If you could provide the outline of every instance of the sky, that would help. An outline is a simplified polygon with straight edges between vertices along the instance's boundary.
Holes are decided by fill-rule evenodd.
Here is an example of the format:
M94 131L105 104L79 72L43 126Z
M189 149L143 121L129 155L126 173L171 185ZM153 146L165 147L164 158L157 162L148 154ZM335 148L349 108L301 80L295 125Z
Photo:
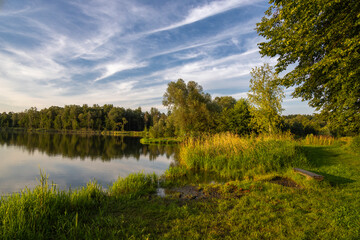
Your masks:
M261 57L257 44L265 40L257 34L255 28L269 6L266 0L70 0L0 0L0 112L21 111L33 107L40 109L50 106L108 104L134 109L140 106L144 112L154 106L165 113L166 109L162 104L162 99L169 82L182 78L185 81L194 81L200 84L206 93L210 93L213 98L217 96L232 96L237 99L248 96L251 69L264 63L275 65L276 58ZM315 111L299 99L292 99L290 95L293 89L285 89L287 96L283 102L284 114L310 114Z

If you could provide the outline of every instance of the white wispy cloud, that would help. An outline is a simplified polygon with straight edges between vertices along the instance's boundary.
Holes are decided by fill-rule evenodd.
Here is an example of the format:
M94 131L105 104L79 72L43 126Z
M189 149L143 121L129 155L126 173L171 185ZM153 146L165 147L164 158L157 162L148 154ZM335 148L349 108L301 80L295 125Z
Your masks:
M261 58L257 49L257 43L262 40L255 33L255 23L260 20L264 8L257 4L267 5L266 0L208 0L202 1L190 0L173 2L169 1L159 6L156 2L129 0L116 1L90 0L85 2L80 0L55 2L39 0L35 2L27 2L20 6L10 1L6 3L0 13L0 31L0 109L16 109L34 106L41 108L53 105L82 104L102 104L111 103L129 107L144 106L145 109L152 106L165 110L160 103L169 81L175 81L179 78L196 81L204 87L204 91L221 95L227 92L234 96L241 96L247 91L250 69L270 60ZM204 31L197 23L201 21L214 21L213 15L220 19L228 12L229 18L223 18L225 25L215 24L211 31ZM236 9L236 13L247 10L246 17L234 14L232 9ZM190 25L193 32L181 27Z
M177 46L164 49L160 48L159 50L148 56L149 58L154 57L180 52L185 50L196 49L206 48L207 52L203 51L203 53L209 52L209 48L213 49L224 45L225 40L234 38L235 36L240 37L247 34L253 32L253 28L258 19L253 18L247 21L240 26L235 26L231 28L224 30L210 36L201 37L197 39L193 39L193 38L186 42L177 44ZM258 38L252 39L252 43L256 43L259 41L259 37Z
M164 79L171 81L181 78L188 81L196 81L208 89L208 91L220 88L232 88L236 82L237 87L248 87L248 79L242 80L241 82L240 78L249 75L251 69L259 64L260 58L257 49L241 54L239 54L221 59L207 59L183 65L167 71L164 75Z
M121 61L119 60L120 61L115 61L110 63L102 64L96 67L96 69L99 69L102 73L102 75L94 80L94 82L96 82L107 78L115 74L116 73L123 71L147 66L147 63L143 62L138 63L134 63Z
M221 0L213 1L209 3L189 10L188 14L186 16L182 21L175 23L165 27L159 28L149 32L149 33L153 33L170 30L183 26L194 23L212 16L228 11L228 10L255 3L261 1L259 0Z
M273 64L275 59L261 58L257 46L257 42L261 39L257 38L251 40L243 39L243 46L246 51L238 54L233 54L228 56L216 57L209 55L202 59L197 60L181 65L154 73L154 76L157 76L162 79L169 81L174 81L179 78L182 78L187 81L196 81L208 89L208 91L212 91L218 88L233 88L233 86L240 88L248 87L250 76L250 72L253 67L261 65L266 62Z

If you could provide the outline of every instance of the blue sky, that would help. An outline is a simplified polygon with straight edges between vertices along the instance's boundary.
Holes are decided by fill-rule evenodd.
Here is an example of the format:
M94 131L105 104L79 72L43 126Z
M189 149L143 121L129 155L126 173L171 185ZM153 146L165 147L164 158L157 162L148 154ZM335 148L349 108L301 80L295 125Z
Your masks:
M260 21L269 5L265 0L129 0L7 0L0 1L0 111L22 111L33 106L39 109L53 105L84 104L111 104L128 108L136 108L140 106L144 111L154 107L165 110L162 104L162 97L169 82L181 78L187 81L195 81L202 85L205 92L210 93L212 97L229 95L236 98L247 97L251 69L266 62L274 65L276 59L261 58L256 44L264 40L256 34L255 24ZM309 108L306 103L288 96L283 102L284 114L301 113L312 113L313 109ZM286 94L292 93L292 89L287 89Z

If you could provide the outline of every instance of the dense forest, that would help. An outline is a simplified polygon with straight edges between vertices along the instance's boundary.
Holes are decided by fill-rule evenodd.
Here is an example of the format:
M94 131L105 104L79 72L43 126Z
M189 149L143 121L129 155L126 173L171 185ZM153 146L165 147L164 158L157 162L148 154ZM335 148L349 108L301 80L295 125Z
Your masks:
M54 106L40 110L34 107L18 113L9 112L0 114L0 123L2 128L15 128L57 130L106 130L141 131L152 124L152 119L156 119L157 115L161 115L157 109L151 109L150 113L144 113L140 108L133 110L120 107L115 107L112 105L106 105L102 106L94 105L90 108L87 104L82 106L76 105L68 105L64 107L60 107Z

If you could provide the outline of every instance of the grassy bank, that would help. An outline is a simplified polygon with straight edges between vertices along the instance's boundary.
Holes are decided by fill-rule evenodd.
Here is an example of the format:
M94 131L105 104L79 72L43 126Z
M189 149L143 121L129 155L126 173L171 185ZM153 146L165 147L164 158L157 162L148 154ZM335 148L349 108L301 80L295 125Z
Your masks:
M308 161L302 150L300 145L289 136L265 137L247 137L242 138L233 134L228 133L224 134L219 134L212 136L207 136L197 139L191 138L184 142L180 149L180 164L189 169L200 171L212 171L217 173L224 177L228 177L234 179L241 179L244 177L250 177L254 175L264 174L276 171L282 171L292 167L305 167L309 165Z
M26 189L20 193L2 197L0 203L0 239L93 239L99 236L103 239L117 235L124 237L129 233L124 229L124 235L118 233L119 229L124 228L124 226L117 226L120 228L102 231L102 225L107 221L113 220L108 214L115 209L108 208L114 204L120 204L121 208L126 206L129 201L137 201L144 196L148 196L156 191L157 181L157 175L147 175L139 173L140 174L133 174L124 179L120 178L105 192L100 185L95 182L89 182L86 187L72 191L60 191L56 189L54 185L49 184L48 179L46 175L41 175L38 186L32 190ZM106 230L112 223L108 221L109 226L105 227Z
M254 176L243 179L218 183L194 185L195 189L205 197L199 199L190 195L185 197L175 192L163 198L154 195L159 179L156 175L134 174L124 179L120 178L105 191L95 182L89 182L86 187L72 191L59 191L49 184L44 175L41 179L37 188L2 198L0 205L0 239L7 239L360 239L360 158L345 146L335 145L301 145L286 137L275 139L238 139L232 135L219 137L225 141L224 148L213 149L199 143L219 144L220 138L216 141L206 138L185 144L184 156L188 156L191 147L206 158L210 153L224 156L218 164L210 164L208 160L195 166L199 169L215 169L231 176L235 172L232 165L226 161L225 156L236 161L235 153L230 151L242 147L239 155L243 156L249 169L239 172L245 176ZM310 180L292 171L291 165L303 163L305 169L322 175L326 178L321 182ZM168 176L186 176L195 162L189 160L189 164L183 159L183 166L168 171ZM288 187L280 184L274 180L279 178L294 182L297 185ZM301 158L293 160L294 154L284 151L288 149L301 149ZM256 157L264 159L256 163L249 156ZM284 162L279 165L272 163L278 160ZM280 159L275 157L281 153ZM267 148L271 153L265 153Z
M128 136L141 137L145 134L144 133L143 131L102 131L101 133L102 135L117 136Z

